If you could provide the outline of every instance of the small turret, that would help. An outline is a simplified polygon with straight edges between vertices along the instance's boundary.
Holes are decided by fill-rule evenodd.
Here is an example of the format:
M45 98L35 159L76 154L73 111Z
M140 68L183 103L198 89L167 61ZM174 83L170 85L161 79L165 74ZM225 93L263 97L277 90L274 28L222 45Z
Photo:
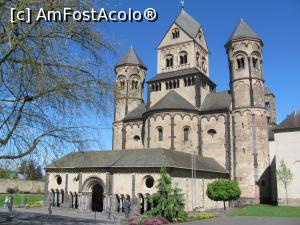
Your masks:
M114 135L113 145L113 149L123 149L124 147L121 130L123 129L123 124L122 120L128 113L137 107L144 102L143 97L143 93L145 76L147 69L145 65L139 57L132 47L131 47L115 66L116 79L115 92L115 109L113 129Z

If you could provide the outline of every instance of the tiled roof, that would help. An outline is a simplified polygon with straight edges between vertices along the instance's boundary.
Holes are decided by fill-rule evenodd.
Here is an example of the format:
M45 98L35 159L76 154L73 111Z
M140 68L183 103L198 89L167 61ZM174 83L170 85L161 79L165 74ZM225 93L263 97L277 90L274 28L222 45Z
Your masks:
M191 37L195 39L200 29L201 25L192 17L184 10L181 10L181 12L178 16L175 21L175 23Z
M194 110L199 111L199 109L193 105L175 91L174 90L170 90L163 98L158 101L155 105L150 108L150 112L152 110L156 110L175 109Z
M140 65L144 67L145 68L146 68L145 64L143 62L139 57L133 48L131 47L127 52L120 60L116 65L116 67L119 66L128 64L135 65Z
M141 104L127 114L124 118L123 121L127 121L131 120L142 119L143 112L144 113L145 113L147 109L145 104Z
M292 113L277 126L274 129L275 133L276 131L285 130L300 129L300 110L297 110Z
M160 149L136 149L134 150L126 150L120 151L116 150L112 151L101 151L79 152L71 153L56 161L47 167L46 169L57 168L61 169L64 168L139 168L143 168L147 167L152 168L159 168L164 165L164 166L174 168L191 169L191 156L190 154L172 150ZM196 166L197 170L224 173L228 172L218 163L214 159L200 156L196 156Z
M242 18L240 22L237 26L231 35L228 41L234 40L242 38L253 38L260 39L258 35L253 31L243 19Z
M201 111L205 111L221 109L227 109L230 107L231 103L231 95L227 92L229 91L223 91L225 92L210 93L207 95L202 104L200 108Z

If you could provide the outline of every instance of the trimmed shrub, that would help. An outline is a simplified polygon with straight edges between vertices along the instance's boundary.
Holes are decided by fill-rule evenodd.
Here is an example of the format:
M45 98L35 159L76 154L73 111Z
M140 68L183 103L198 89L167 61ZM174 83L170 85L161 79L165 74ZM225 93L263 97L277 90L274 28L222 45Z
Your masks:
M218 179L220 180L215 180L215 181L209 184L208 183L206 195L212 200L217 201L223 201L224 207L224 211L226 208L225 202L227 201L236 200L240 198L241 192L237 182L232 180L224 179Z

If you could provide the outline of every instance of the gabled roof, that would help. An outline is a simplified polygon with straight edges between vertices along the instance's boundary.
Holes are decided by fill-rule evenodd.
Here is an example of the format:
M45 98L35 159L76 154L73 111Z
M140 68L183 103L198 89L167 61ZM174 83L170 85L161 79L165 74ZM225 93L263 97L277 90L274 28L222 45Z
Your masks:
M192 17L184 10L181 10L180 14L178 16L175 21L175 23L191 37L194 39L197 35L201 27L201 25Z
M200 108L200 111L206 111L222 109L229 109L231 104L231 95L227 92L229 91L222 91L224 92L210 93L208 94L204 100Z
M283 130L291 130L300 129L300 110L297 110L295 111L289 115L288 116L288 117L281 122L278 126L273 129L275 132Z
M147 109L145 104L143 103L141 104L131 111L124 117L123 121L127 121L132 120L142 119L143 112L144 113L145 113Z
M259 36L253 31L243 19L241 19L239 24L236 27L230 37L228 41L228 42L234 40L244 38L253 38L258 39L260 40Z
M130 65L139 65L145 68L147 68L143 62L139 57L133 48L131 47L126 53L115 66L116 67L123 65L129 64Z
M71 153L58 160L46 167L46 170L52 169L73 168L148 168L159 168L164 165L167 167L186 169L191 169L191 155L187 153L177 151L158 148L159 149L141 149L118 151L119 150L109 151L101 151L79 152ZM196 156L196 169L202 171L216 172L223 173L228 173L222 166L213 159L208 157Z
M199 111L199 109L193 105L175 91L174 90L170 90L163 98L158 101L155 105L150 108L150 112L152 110L157 110L174 109L193 110Z

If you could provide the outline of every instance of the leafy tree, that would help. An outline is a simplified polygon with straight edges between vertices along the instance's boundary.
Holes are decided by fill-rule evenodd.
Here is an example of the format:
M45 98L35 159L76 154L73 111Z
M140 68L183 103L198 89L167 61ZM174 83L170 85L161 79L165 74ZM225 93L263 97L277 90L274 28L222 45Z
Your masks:
M276 172L278 181L283 184L285 189L286 198L287 206L288 204L288 195L287 186L289 185L293 178L293 175L291 171L287 166L285 162L286 161L281 160L280 163L278 170Z
M241 192L237 182L235 181L230 180L226 179L218 179L220 180L215 180L215 181L209 184L208 183L206 195L212 200L217 201L223 201L224 207L224 211L226 208L226 204L225 206L226 201L236 200L240 198Z
M23 161L20 166L19 169L19 173L24 174L27 176L27 179L32 180L41 180L43 175L42 172L41 166L37 165L36 164L33 160L28 160L30 161Z
M151 202L152 200L156 208L154 208L147 212L147 214L153 216L157 216L159 215L166 218L171 221L176 218L184 218L186 215L184 208L185 207L183 195L180 189L175 187L175 188L172 187L171 182L171 178L167 172L166 167L162 167L160 173L160 177L158 181L157 189L158 189L157 193L151 196Z
M11 179L15 177L16 173L16 172L11 170L0 168L0 178L7 179Z
M104 58L115 52L114 42L104 37L100 23L75 22L71 17L67 22L50 22L33 20L30 24L21 21L11 22L11 8L15 8L17 12L26 8L31 8L32 18L36 18L38 9L42 8L46 11L58 11L63 12L64 7L69 7L74 10L83 11L87 9L96 8L98 0L70 0L50 1L40 0L15 0L5 1L1 0L0 5L0 118L0 159L19 159L31 153L49 149L55 152L61 153L61 149L81 149L89 142L89 138L84 136L89 132L84 132L85 128L80 122L81 115L93 112L101 114L108 108L112 91L111 78L106 71Z

